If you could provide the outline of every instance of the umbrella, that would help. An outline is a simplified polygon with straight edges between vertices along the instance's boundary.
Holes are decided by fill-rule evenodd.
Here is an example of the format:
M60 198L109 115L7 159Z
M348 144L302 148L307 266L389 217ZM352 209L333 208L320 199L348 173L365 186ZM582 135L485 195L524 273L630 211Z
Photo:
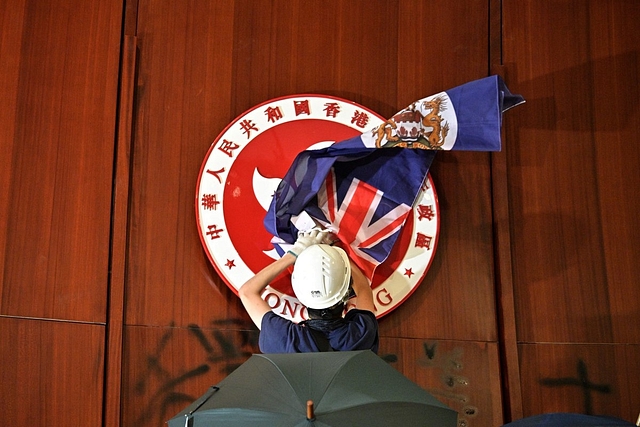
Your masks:
M457 422L457 413L436 399L426 391L408 379L369 350L361 351L282 354L254 354L241 366L184 410L168 421L169 427L240 426L318 426L387 426L392 425L454 427Z
M514 421L503 425L503 427L534 427L538 426L553 427L598 427L621 426L636 426L631 423L618 418L607 416L596 416L573 413L548 413L529 417Z

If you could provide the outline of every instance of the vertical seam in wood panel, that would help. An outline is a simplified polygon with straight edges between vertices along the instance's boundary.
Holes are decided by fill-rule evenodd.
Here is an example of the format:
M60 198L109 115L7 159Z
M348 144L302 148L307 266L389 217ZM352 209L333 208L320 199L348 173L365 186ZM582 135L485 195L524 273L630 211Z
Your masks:
M113 192L112 197L110 259L109 264L110 272L109 277L105 360L105 381L103 415L103 426L115 427L120 425L121 409L121 397L124 318L124 300L126 276L130 182L133 117L137 55L137 38L133 35L123 34L121 53L120 79L118 92L116 141L114 155Z
M501 152L491 154L492 215L493 219L495 288L496 307L499 347L504 423L523 417L522 400L515 309L512 269L510 222L507 163L505 149L504 145ZM502 54L503 22L502 0L489 0L489 61L491 74L500 74L505 80Z
M522 401L517 343L515 304L512 272L511 239L509 221L509 211L506 163L506 156L504 152L491 154L492 209L493 213L495 287L497 321L501 364L501 379L503 388L504 422L508 422L522 417Z
M502 17L502 0L489 0L488 8L489 10L488 18L489 38L488 36L489 44L488 48L489 60L489 72L494 73L494 67L501 66L503 62L502 49L502 30L503 26Z

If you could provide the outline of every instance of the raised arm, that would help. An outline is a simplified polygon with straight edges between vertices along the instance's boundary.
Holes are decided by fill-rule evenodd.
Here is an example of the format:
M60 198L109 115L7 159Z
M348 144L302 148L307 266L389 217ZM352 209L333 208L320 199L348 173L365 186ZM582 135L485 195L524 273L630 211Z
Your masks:
M353 282L352 287L356 295L356 303L354 308L371 311L375 314L376 310L373 297L373 293L369 281L366 277L353 261L351 261L351 271Z
M241 301L252 320L260 330L263 316L272 309L261 297L263 291L277 276L290 266L294 264L296 257L290 253L286 253L283 257L264 268L240 287L239 294Z

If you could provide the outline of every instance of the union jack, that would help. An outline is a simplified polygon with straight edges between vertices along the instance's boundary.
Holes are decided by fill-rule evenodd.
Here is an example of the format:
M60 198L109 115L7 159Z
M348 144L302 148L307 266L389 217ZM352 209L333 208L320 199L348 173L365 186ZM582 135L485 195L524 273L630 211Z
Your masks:
M325 183L318 193L318 206L324 214L330 225L330 229L335 233L352 260L358 265L365 275L371 278L377 265L383 261L388 254L377 245L395 235L402 227L411 209L407 204L403 203L397 205L387 212L376 218L374 217L384 196L382 191L367 183L357 178L351 178L345 195L342 201L338 200L337 181L333 168L327 176Z

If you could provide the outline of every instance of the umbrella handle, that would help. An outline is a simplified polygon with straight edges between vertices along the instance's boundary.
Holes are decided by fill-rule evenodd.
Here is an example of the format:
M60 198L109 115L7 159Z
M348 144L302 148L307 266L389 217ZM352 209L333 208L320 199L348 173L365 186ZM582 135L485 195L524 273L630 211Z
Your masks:
M312 421L316 420L315 419L314 408L313 404L314 405L312 400L308 400L307 403L307 420Z

